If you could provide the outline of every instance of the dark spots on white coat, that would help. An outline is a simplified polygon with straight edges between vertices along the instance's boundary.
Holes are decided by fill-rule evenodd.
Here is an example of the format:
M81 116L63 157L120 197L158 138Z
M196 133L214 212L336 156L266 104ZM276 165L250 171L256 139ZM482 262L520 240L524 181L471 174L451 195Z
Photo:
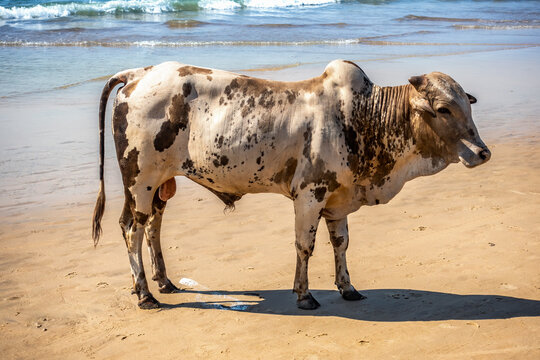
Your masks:
M213 73L214 72L210 69L201 68L192 66L184 66L177 69L179 76L183 77L186 76L195 74L199 74L208 75Z
M336 237L334 233L330 238L331 242L333 246L334 247L338 248L342 245L345 240L343 236L338 236Z
M311 148L312 136L312 132L310 126L308 125L306 130L303 135L304 139L304 143L303 152L304 157L308 159L310 158Z
M119 160L119 163L124 185L127 189L136 183L135 179L140 172L138 165L138 160L139 152L135 147L129 151L127 155Z
M215 167L226 166L229 162L229 160L227 156L223 155L219 156L215 160L214 158L213 163Z
M318 202L322 202L327 192L327 187L323 186L319 187L317 187L312 191L314 195Z
M166 98L159 101L152 105L148 111L148 117L152 119L163 119L165 116L165 111L169 100L170 99Z
M286 89L285 93L287 97L288 102L292 105L296 100L297 94L295 91L287 90Z
M289 185L290 185L291 182L294 175L295 174L298 162L297 159L293 158L289 158L286 162L284 167L279 171L275 173L271 180L274 182L279 184L282 183Z
M148 219L149 215L138 211L135 211L135 219L137 222L138 223L142 225L146 224L146 223Z
M177 94L172 99L170 107L169 106L168 120L162 123L160 130L154 140L154 146L156 150L162 152L171 146L173 143L180 130L185 130L188 124L190 108L189 104L185 102L185 97L181 94Z
M188 82L187 82L183 84L182 89L183 94L184 98L187 98L191 93L192 89L192 85Z
M310 184L315 185L315 189L312 190L315 196L320 203L322 201L327 191L332 192L336 190L340 185L337 180L337 175L335 171L326 170L324 161L319 156L312 165L310 162L309 165L305 167L302 174L303 178L303 181L300 185L300 189L304 189Z
M128 124L127 119L127 115L129 111L128 103L125 102L115 105L112 121L114 137L117 154L117 158L120 159L123 157L124 153L128 146L128 140L126 134Z

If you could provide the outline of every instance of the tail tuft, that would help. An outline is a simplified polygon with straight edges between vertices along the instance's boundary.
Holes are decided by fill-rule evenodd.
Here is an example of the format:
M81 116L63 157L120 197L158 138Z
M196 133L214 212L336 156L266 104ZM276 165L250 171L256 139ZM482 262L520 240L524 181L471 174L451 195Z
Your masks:
M101 222L104 213L105 207L105 199L106 201L105 195L104 182L105 181L101 180L100 187L98 194L98 196L93 215L92 231L92 235L94 244L94 247L96 247L99 241L99 239L102 233Z

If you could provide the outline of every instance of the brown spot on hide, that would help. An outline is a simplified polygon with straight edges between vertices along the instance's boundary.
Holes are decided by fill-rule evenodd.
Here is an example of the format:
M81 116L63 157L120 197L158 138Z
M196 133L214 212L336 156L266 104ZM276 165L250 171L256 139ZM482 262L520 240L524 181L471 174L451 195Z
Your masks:
M218 156L218 158L213 160L213 163L215 167L226 166L229 162L229 160L227 156L223 155L224 156Z
M146 223L148 219L149 215L138 211L136 211L135 214L135 219L138 223L142 225L146 224Z
M192 160L190 159L186 159L182 165L182 169L187 170L187 169L191 169L192 168L194 164Z
M336 172L330 171L325 169L325 163L319 156L313 164L309 164L305 169L302 175L304 179L300 186L301 189L303 189L309 184L313 184L318 186L325 185L328 191L332 192L336 190L340 185L337 181L337 176Z
M127 119L127 115L129 111L128 103L120 103L115 106L112 121L114 137L117 154L117 158L120 160L124 155L124 153L128 145L128 140L126 136L126 132L128 124Z
M206 77L208 81L212 81L213 80L212 76L208 75Z
M281 183L290 184L296 170L297 164L297 159L293 158L289 158L286 162L284 168L275 174L274 175L272 180L276 183Z
M304 139L304 143L303 152L304 157L308 159L310 158L311 150L312 133L309 124L306 130L303 135Z
M119 163L124 184L126 188L132 187L136 183L135 179L140 172L138 165L138 158L139 152L135 147L129 151L126 157L120 159Z
M154 140L154 146L156 150L162 152L173 144L175 139L179 132L179 130L185 130L188 124L190 107L188 103L185 103L183 94L179 94L172 97L172 102L169 108L168 121L163 122L159 132Z
M182 87L183 94L184 98L187 98L191 93L192 89L192 85L189 83L184 83Z
M318 187L314 189L313 193L318 202L322 202L327 191L327 188L325 187Z
M148 111L148 117L152 119L161 119L165 117L165 110L169 100L170 99L166 98L152 105L150 109Z
M344 237L342 236L334 237L336 236L331 236L330 240L331 240L333 246L335 247L339 247L343 244L344 240Z
M166 201L162 201L159 197L159 191L155 191L154 196L152 204L152 214L157 214L155 213L160 212L165 208L166 204Z
M148 71L152 69L154 67L152 66L148 66L143 69L146 71Z
M183 66L176 70L180 73L179 74L181 77L194 74L204 74L206 75L211 74L214 72L210 69L208 69L191 66Z
M295 102L297 94L293 91L288 90L285 92L287 96L287 99L291 105L292 104Z
M130 82L122 88L122 93L126 96L124 97L128 98L136 88L138 84L139 80L140 79L138 79L131 82Z

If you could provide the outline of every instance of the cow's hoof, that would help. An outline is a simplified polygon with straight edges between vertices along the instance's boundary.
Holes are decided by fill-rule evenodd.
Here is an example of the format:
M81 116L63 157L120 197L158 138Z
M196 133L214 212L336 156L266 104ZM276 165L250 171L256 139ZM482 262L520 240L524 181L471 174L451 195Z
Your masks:
M312 293L308 293L308 294L297 300L297 307L301 309L308 310L312 310L316 309L321 306L320 305L317 301L311 294Z
M159 288L159 292L162 293L167 293L167 294L179 292L181 290L175 286L170 280L167 280L167 283Z
M138 304L139 308L145 310L156 309L160 307L160 304L150 293L139 300Z
M366 297L362 295L357 291L353 288L352 289L352 290L341 291L343 292L341 294L343 299L349 301L356 301L366 299Z

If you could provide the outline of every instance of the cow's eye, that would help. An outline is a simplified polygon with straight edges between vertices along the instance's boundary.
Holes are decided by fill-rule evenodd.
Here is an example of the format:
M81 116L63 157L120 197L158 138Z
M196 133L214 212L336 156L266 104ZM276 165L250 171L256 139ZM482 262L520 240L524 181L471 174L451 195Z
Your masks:
M437 109L438 112L442 114L450 114L450 110L444 107L441 107Z

